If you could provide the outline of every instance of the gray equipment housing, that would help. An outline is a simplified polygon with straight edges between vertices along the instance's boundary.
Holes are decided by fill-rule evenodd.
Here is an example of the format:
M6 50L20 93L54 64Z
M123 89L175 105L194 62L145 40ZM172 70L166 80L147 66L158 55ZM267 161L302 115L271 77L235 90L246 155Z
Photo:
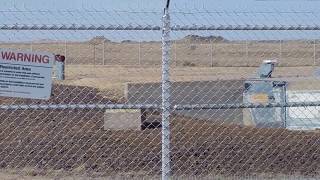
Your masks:
M277 81L272 79L271 76L274 69L275 63L274 61L264 61L260 67L257 73L257 77L245 81L244 85L245 87L243 98L244 103L251 104L262 104L277 103L286 104L286 98L287 82L283 81ZM243 110L244 115L243 119L245 124L258 127L286 127L286 107L278 107L276 108L251 108Z

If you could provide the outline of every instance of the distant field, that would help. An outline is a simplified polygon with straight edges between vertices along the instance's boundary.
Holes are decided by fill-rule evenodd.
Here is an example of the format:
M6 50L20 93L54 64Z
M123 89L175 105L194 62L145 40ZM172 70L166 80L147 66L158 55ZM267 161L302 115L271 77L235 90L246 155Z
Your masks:
M292 78L301 77L309 77L313 75L315 68L320 62L320 50L314 42L306 41L283 41L280 45L280 41L220 41L216 42L204 41L200 41L186 38L172 43L171 63L172 67L171 76L171 80L176 81L208 80L229 79L237 79L253 77L258 67L264 59L278 59L278 64L275 73L276 77ZM25 49L37 51L46 51L58 54L62 54L66 55L66 79L65 84L82 85L97 87L102 90L106 90L111 91L115 94L122 94L124 84L130 82L159 82L161 79L161 42L125 42L119 43L98 39L94 41L78 42L44 42L22 43L4 43L0 44L0 48L4 48Z
M312 42L302 41L285 41L281 43L275 41L267 42L249 41L223 42L225 41L217 42L198 41L187 39L174 41L172 45L172 65L177 66L204 66L208 67L213 66L258 66L263 59L279 59L279 66L309 66L320 63L320 48ZM108 41L104 43L100 41L94 42L89 41L87 42L48 42L44 43L40 42L28 43L4 43L0 44L0 48L4 48L25 49L39 51L48 51L53 53L66 55L68 64L94 64L117 65L145 65L150 66L161 65L161 42L130 42L118 43Z
M64 84L95 87L108 92L109 96L122 97L125 84L128 83L155 82L161 82L161 67L148 67L126 66L103 66L95 65L97 66L89 65L66 65L66 80L62 82ZM174 67L171 71L171 81L202 81L236 79L246 79L254 76L258 67L185 67ZM274 77L278 77L291 82L289 88L296 89L306 89L304 90L320 89L319 80L314 78L313 74L316 67L308 66L306 67L277 67L274 73Z
M173 42L172 46L171 63L172 67L171 76L171 80L178 81L210 80L229 79L245 79L254 76L258 67L264 59L278 59L278 64L273 76L298 81L293 87L296 89L312 89L318 86L317 83L311 83L305 79L299 78L312 77L316 66L320 64L320 48L312 42L304 41L283 41L282 43L275 41L266 42L250 41L221 41L217 42L199 41L189 39L185 39ZM89 41L85 42L48 42L18 43L4 43L0 44L0 48L4 48L25 49L37 51L48 51L57 54L66 54L66 80L62 83L66 84L96 87L104 91L108 91L113 96L122 97L125 83L132 82L159 82L161 79L161 42L127 42L119 43L107 41Z
M104 130L104 109L80 109L48 110L1 110L0 143L0 179L48 179L52 178L85 179L96 173L101 176L120 175L133 178L145 175L158 178L161 166L161 129L149 129L142 131L122 131ZM318 177L320 173L318 163L319 133L291 131L284 129L263 129L203 121L176 116L172 116L171 127L172 168L174 175L196 176L200 174L211 179L214 173L232 177L248 175L266 176L270 179L271 175L280 180L282 174L289 179L299 177ZM105 61L103 66L102 44L94 45L87 43L65 43L17 44L2 44L1 47L39 50L62 54L67 50L66 81L55 81L52 98L48 101L2 98L2 103L27 104L40 104L44 102L49 104L110 103L123 98L125 83L157 82L161 81L161 50L160 43L141 43L139 52L139 43L115 43L107 42L104 49ZM249 43L247 53L243 42L221 42L216 44L188 42L180 42L173 46L171 81L189 81L239 79L254 77L257 67L263 59L280 58L279 65L275 70L274 77L289 81L289 89L320 89L320 83L313 75L318 63L315 57L312 44L298 42L283 43L281 53L279 53L279 43ZM216 179L227 179L222 177Z

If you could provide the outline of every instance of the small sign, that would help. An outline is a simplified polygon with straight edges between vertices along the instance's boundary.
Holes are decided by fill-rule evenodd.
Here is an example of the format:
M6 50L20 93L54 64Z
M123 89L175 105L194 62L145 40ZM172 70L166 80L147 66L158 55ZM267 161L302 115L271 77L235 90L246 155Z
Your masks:
M0 49L0 96L11 97L29 98L36 99L49 99L51 94L52 82L52 70L54 59L54 55L50 53L42 52L24 51L9 49Z
M252 103L263 104L267 104L269 100L268 95L269 94L260 93L256 93L258 94L253 94L250 96L250 100Z

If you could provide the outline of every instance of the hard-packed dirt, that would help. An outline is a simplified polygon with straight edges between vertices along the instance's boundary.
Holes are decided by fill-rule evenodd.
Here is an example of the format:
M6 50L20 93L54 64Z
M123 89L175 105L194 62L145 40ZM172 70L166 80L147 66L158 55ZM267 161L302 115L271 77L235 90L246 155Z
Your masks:
M0 110L0 166L1 170L30 168L44 174L57 171L107 175L114 174L134 174L157 175L161 172L161 129L146 129L142 131L124 130L119 131L103 130L103 119L104 109L79 109L47 110ZM240 175L265 173L278 174L300 174L310 176L320 175L320 133L314 132L290 131L283 129L267 129L248 127L222 123L216 124L207 121L171 116L171 164L174 175L204 175L215 174ZM45 103L52 104L59 103L63 104L70 103L111 103L107 98L100 96L97 90L93 88L60 85L54 88L52 100L42 101L1 98L2 104L38 104Z

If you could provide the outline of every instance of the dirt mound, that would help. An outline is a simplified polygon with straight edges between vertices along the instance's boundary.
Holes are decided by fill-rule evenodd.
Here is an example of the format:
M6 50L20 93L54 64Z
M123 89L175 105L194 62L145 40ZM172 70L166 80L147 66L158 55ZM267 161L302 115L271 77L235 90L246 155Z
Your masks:
M107 103L111 101L107 99L100 95L99 90L95 88L83 86L82 86L60 85L56 84L52 86L52 92L51 96L49 100L36 100L32 99L14 98L10 98L0 97L0 102L3 104L14 104L18 105L25 104L67 104L88 103Z
M78 110L74 109L66 110L38 110L0 111L0 168L20 169L25 167L39 169L43 174L55 170L63 170L67 172L108 174L127 173L143 173L147 175L159 174L161 166L161 129L149 129L142 131L103 131L103 110L95 109ZM173 173L177 175L204 175L213 173L220 174L234 175L238 174L243 175L259 173L300 174L311 176L319 175L320 171L319 161L320 133L294 132L282 129L262 129L228 125L215 124L209 122L178 117L172 117L171 127L172 131L172 154L171 154ZM108 101L98 95L98 92L91 88L71 86L56 86L54 92L59 96L50 100L51 103L57 102L64 103ZM40 103L43 101L36 101L22 100L28 103Z
M187 35L189 36L185 36L181 41L185 41L198 42L204 42L208 43L213 42L226 42L227 40L221 36L208 36L192 35Z
M108 39L103 36L97 36L93 38L88 41L89 43L95 45L102 44L107 42L111 42L112 41Z

